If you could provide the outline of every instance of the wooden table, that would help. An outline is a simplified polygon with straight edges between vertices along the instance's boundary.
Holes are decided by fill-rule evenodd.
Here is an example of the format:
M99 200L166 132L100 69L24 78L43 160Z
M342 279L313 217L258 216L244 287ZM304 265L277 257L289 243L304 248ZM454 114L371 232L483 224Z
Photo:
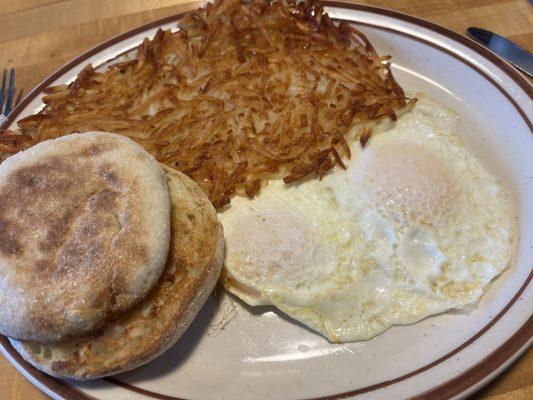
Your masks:
M26 93L54 70L72 58L96 44L141 24L183 11L186 0L0 0L0 68L16 68L16 87ZM364 0L359 2L389 8L421 17L463 34L468 26L481 27L500 33L533 52L533 6L525 0ZM507 400L524 400L533 398L533 351L529 350L504 374L479 393L474 395L474 399ZM0 399L25 400L46 399L47 397L26 380L4 358L0 357Z

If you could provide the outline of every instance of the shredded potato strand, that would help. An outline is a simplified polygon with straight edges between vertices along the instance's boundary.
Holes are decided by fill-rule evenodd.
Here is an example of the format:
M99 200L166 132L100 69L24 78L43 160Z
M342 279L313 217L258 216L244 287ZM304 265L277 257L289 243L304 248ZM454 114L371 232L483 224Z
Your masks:
M253 198L267 179L282 177L287 184L312 175L320 177L336 165L345 168L342 159L350 156L347 142L350 132L364 132L366 142L373 125L383 118L393 119L411 103L393 78L385 57L380 58L364 35L347 23L336 24L324 13L320 3L310 1L298 3L267 0L222 0L185 15L179 20L177 32L159 30L152 40L147 39L140 45L135 59L116 64L99 73L89 64L72 84L49 88L44 98L45 108L37 114L18 122L23 136L20 141L9 138L0 141L3 150L19 151L41 141L74 132L101 130L123 134L140 143L160 161L185 173L199 184L217 209L227 204L236 192Z

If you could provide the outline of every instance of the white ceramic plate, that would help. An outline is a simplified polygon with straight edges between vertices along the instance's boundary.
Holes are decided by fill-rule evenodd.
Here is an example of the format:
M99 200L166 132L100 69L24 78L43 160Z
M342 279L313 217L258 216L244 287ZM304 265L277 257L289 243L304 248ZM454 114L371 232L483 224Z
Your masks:
M335 345L269 308L252 309L223 293L210 299L184 337L164 355L142 368L108 379L82 384L51 379L25 363L4 338L0 338L1 351L26 377L52 397L58 399L242 399L285 399L336 398L395 399L407 398L428 399L461 398L478 389L500 373L530 345L532 335L533 285L529 284L533 274L533 135L531 122L533 118L532 87L517 71L496 56L467 39L430 23L391 11L366 6L328 3L327 10L332 17L353 21L369 38L380 54L392 54L394 74L407 91L422 91L457 111L461 117L460 132L468 147L504 185L516 200L516 215L520 223L520 240L513 265L493 283L476 308L469 312L450 312L429 318L410 326L394 327L370 341ZM43 82L15 109L3 127L14 127L17 119L37 111L41 106L42 90L47 86L71 81L88 62L101 66L136 47L144 37L151 37L159 27L174 28L178 15L133 30L98 46L69 63Z

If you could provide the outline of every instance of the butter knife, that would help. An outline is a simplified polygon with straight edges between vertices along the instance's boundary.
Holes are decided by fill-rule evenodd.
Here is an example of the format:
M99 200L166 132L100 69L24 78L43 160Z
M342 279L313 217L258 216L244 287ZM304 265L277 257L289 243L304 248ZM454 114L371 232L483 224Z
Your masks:
M506 60L517 68L531 77L533 77L533 54L507 39L499 35L483 29L472 27L467 28L467 34L476 41L483 45Z

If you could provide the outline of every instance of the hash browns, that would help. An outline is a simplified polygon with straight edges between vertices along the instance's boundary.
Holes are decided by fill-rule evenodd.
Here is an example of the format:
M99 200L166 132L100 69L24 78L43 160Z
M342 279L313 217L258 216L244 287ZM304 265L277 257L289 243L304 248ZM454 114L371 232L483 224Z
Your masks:
M184 14L179 21L177 32L159 30L152 40L147 39L140 45L135 59L116 64L100 73L89 64L72 84L47 88L43 110L18 122L23 139L2 141L11 135L0 135L0 150L16 152L41 141L74 132L97 130L119 133L139 142L161 162L186 174L199 184L214 205L219 208L229 203L232 195L239 193L253 198L268 179L281 177L288 184L312 175L320 177L336 165L344 168L343 157L351 157L347 141L353 131L369 136L369 129L383 118L396 119L396 115L412 103L392 76L386 57L380 57L365 36L347 22L333 23L319 2L311 1L302 2L270 0L218 0L203 8Z

